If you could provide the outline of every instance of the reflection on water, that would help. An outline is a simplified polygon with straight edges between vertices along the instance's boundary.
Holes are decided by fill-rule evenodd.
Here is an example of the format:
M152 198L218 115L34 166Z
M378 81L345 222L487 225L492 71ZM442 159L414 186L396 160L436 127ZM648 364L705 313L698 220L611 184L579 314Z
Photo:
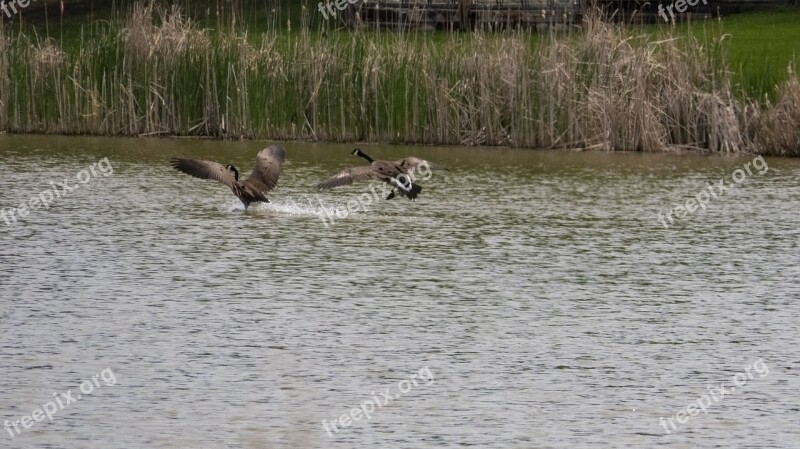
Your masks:
M800 436L797 419L800 355L797 327L800 265L796 211L800 205L798 160L767 159L769 172L751 178L690 217L665 230L656 216L693 196L708 183L727 175L750 158L368 146L371 155L389 160L412 154L446 165L452 172L434 173L417 201L382 201L324 222L324 211L341 209L368 189L367 183L318 194L312 186L346 166L359 164L348 146L287 143L287 162L271 203L244 210L224 186L178 174L166 163L173 155L230 162L248 172L262 143L177 140L139 140L1 136L0 141L0 207L7 210L107 157L114 174L96 177L45 209L32 210L17 226L0 222L0 375L0 421L21 419L61 392L78 391L82 381L109 367L117 380L18 434L2 428L1 447L233 447L517 447L790 447ZM659 423L761 359L771 370L666 435ZM330 437L322 426L425 367L429 367L437 381L420 385Z

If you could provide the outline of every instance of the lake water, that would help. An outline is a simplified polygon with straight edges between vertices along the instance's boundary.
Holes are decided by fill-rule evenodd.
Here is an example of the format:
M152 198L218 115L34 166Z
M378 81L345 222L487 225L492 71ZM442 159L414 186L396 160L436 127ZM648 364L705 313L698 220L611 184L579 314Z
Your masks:
M362 146L367 153L386 160L414 154L450 168L424 181L419 201L383 200L347 212L347 203L369 191L367 183L318 194L315 183L361 160L349 154L354 146L287 143L287 162L271 203L244 210L225 186L180 174L168 166L169 157L180 156L231 162L247 174L264 142L239 142L0 136L0 207L7 211L67 181L77 187L10 224L0 219L0 380L0 447L17 448L218 448L491 447L504 448L649 447L790 448L800 442L800 250L800 160L766 158L763 175L753 169L753 157L531 151L498 149ZM750 176L666 229L658 217L724 178L727 185L747 162ZM61 401L50 421L38 408ZM319 214L338 209L333 225Z

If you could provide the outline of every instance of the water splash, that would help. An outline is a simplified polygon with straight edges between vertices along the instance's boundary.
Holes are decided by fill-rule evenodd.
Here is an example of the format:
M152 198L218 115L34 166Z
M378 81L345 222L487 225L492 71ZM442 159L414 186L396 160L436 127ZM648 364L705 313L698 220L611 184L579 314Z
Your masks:
M287 198L271 198L269 203L252 203L248 210L263 213L275 213L302 216L312 216L321 217L323 221L332 219L336 220L349 218L370 213L377 205L366 205L352 201L332 200L315 195L300 195L299 197ZM218 207L221 212L234 213L240 213L245 211L243 204L236 198ZM398 205L391 202L385 202L396 209Z
M298 198L289 198L271 199L271 203L260 203L255 205L259 210L266 211L270 211L294 215L304 215L324 217L332 216L337 219L342 219L365 211L359 208L355 210L348 209L346 202L329 201L318 196L304 195Z
M235 212L244 212L245 210L243 203L237 199L233 199L218 208L222 212L226 212L230 213Z

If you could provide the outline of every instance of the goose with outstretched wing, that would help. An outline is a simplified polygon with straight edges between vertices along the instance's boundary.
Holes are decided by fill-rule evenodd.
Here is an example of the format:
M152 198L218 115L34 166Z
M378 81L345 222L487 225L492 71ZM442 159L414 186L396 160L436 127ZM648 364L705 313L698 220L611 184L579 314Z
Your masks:
M215 180L229 187L233 193L244 204L245 210L251 203L258 202L268 203L267 193L276 187L285 157L285 149L279 145L272 145L257 153L254 171L245 179L239 182L239 170L231 164L224 166L218 162L192 159L174 158L170 160L170 165L177 170L194 177Z

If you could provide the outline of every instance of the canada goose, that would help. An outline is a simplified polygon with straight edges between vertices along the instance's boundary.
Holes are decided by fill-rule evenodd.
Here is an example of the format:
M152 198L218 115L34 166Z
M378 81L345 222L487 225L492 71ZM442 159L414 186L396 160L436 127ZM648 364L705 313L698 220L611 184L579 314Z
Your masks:
M372 179L382 180L393 187L392 192L387 196L387 200L391 199L398 193L414 201L423 188L413 182L413 173L418 169L426 165L429 168L434 165L422 159L411 157L395 161L374 160L359 149L355 149L351 154L359 156L370 162L370 166L351 167L318 184L317 188L321 190L350 184L354 182L365 181Z
M170 160L170 165L177 170L197 178L216 180L228 186L244 205L245 209L253 202L269 202L266 193L273 189L277 184L285 156L285 149L279 145L272 145L258 152L256 159L255 168L248 178L240 182L238 169L230 163L226 166L212 161L174 158Z
M376 179L383 181L393 187L392 193L385 199L391 199L395 194L394 190L399 189L400 195L408 197L411 201L415 199L422 189L419 185L413 183L410 178L398 165L393 162L387 161L375 161L370 158L371 165L367 166L351 167L344 170L317 185L317 189L323 190L345 185L350 185L354 182L367 181L367 180Z
M392 162L397 165L404 174L411 176L410 180L414 180L414 174L423 167L428 171L435 170L440 170L449 171L449 170L439 165L426 160L411 156ZM361 157L372 163L375 160L359 149L355 149L351 154ZM387 200L391 199L395 196L395 192L399 192L403 195L402 189L398 190L394 190L387 196Z

